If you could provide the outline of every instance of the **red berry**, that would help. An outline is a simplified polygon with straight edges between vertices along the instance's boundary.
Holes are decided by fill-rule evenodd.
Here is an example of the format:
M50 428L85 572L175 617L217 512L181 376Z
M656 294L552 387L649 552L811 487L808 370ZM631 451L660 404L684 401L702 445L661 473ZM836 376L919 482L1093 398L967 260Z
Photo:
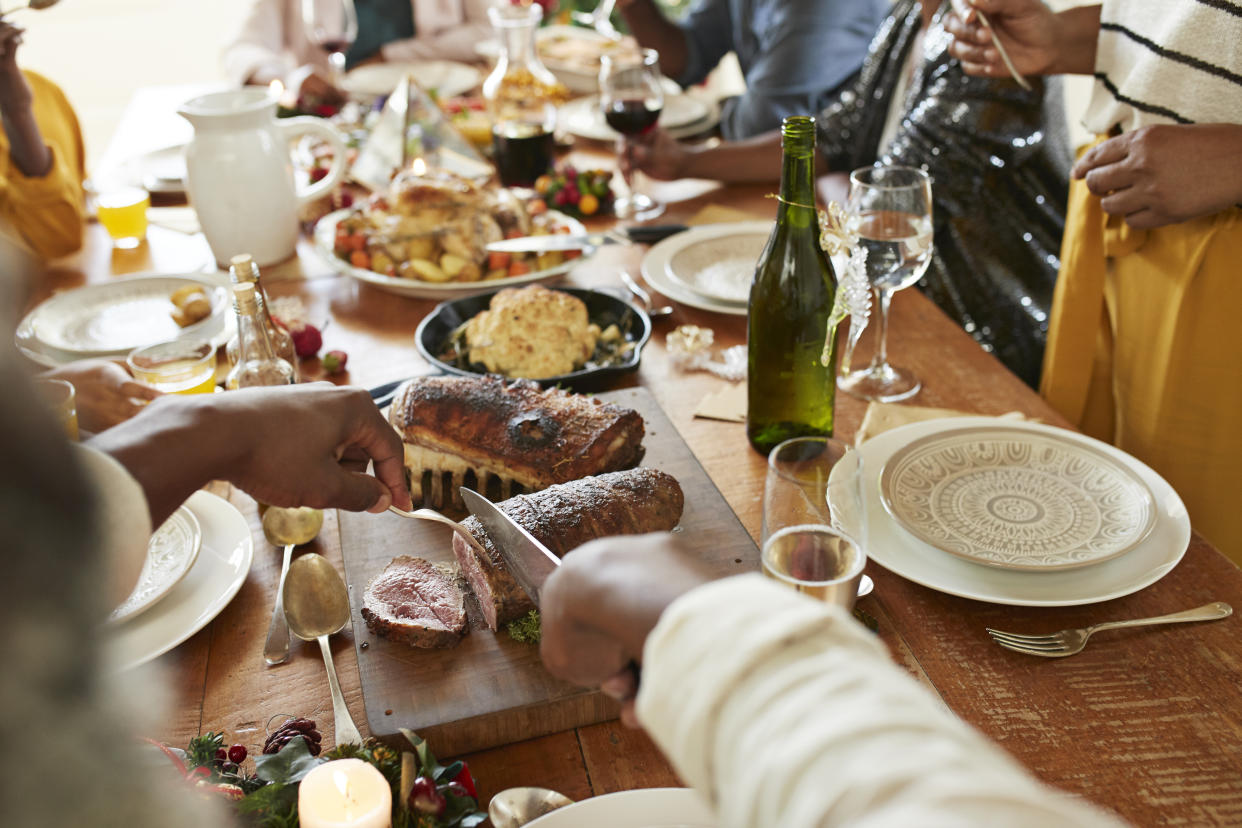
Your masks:
M221 747L215 751L214 757L215 761L220 762L225 762L228 758L228 752L225 748Z
M352 193L348 191L342 191L339 195L339 199L340 207L343 209L352 207L354 203L354 197Z
M229 749L227 754L230 761L239 765L245 760L248 754L246 747L240 744L234 744Z
M301 358L311 357L318 353L322 345L322 336L319 330L313 325L307 324L302 328L291 333L297 356Z
M321 365L328 374L337 374L343 372L347 363L348 357L346 352L339 350L331 350L321 358Z
M311 182L317 182L326 177L328 173L328 169L321 167L315 167L310 170L309 175Z
M437 816L443 813L447 805L447 800L437 789L434 781L427 776L420 776L415 780L409 795L408 804L411 809L426 814Z
M460 772L456 775L452 781L453 784L460 785L469 797L477 799L477 794L475 784L470 771L468 765L463 762L463 766Z

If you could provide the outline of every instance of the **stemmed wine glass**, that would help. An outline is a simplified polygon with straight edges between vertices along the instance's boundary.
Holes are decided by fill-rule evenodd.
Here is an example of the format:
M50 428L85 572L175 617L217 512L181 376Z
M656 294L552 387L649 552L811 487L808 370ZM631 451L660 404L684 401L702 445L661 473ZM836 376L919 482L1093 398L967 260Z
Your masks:
M917 393L921 386L919 379L907 371L896 369L887 360L887 330L890 301L893 292L913 285L925 272L932 258L933 238L931 180L922 169L896 166L875 166L855 170L850 177L848 210L856 218L860 243L867 251L866 270L879 311L878 345L870 365L863 369L849 371L839 378L839 387L860 398L884 402L906 399Z
M357 17L353 0L301 0L301 10L304 25L309 41L327 52L332 72L331 83L340 89L345 69L345 53L353 45L358 33Z
M595 10L588 12L576 11L572 13L572 19L579 24L591 27L598 33L612 40L620 40L623 35L611 24L611 17L617 0L599 0Z
M599 82L601 111L608 125L621 134L618 144L618 155L629 156L631 138L654 128L662 111L664 98L657 52L651 48L602 57ZM623 163L622 168L627 194L614 200L614 211L618 219L644 220L663 213L664 206L635 189L630 165Z

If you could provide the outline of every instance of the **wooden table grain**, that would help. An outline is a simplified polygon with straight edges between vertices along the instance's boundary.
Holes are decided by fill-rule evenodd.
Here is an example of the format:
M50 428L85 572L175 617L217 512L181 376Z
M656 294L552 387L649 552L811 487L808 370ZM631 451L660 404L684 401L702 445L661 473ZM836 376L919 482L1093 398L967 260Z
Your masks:
M1075 658L1043 661L1003 650L988 642L984 626L1039 632L1106 619L1163 614L1219 599L1242 607L1242 572L1196 535L1183 562L1161 581L1133 595L1095 605L1064 608L1009 607L957 598L916 585L871 564L876 590L859 605L879 621L879 634L897 659L962 718L992 738L1044 781L1102 804L1139 825L1242 824L1242 660L1238 654L1242 620L1119 632L1100 638ZM176 746L207 730L224 731L229 739L260 750L269 718L287 713L313 717L331 742L331 708L322 663L314 645L295 641L288 663L267 668L261 652L279 571L280 554L264 542L253 500L233 490L227 495L249 520L257 544L254 565L238 596L203 630L159 660L172 680L173 705L151 735ZM368 387L428 370L414 348L413 330L434 302L397 297L337 274L303 241L294 260L263 270L269 294L302 298L313 320L329 320L324 346L349 352L349 373L335 381ZM745 342L745 319L678 306L673 316L659 319L638 373L615 380L614 388L637 384L650 390L752 536L758 537L765 460L748 447L742 425L693 418L698 401L723 381L705 373L682 373L668 360L663 338L680 323L712 327L718 348ZM467 755L485 801L498 790L515 785L545 785L576 799L626 789L681 784L648 738L612 721ZM1056 424L1065 424L1039 397L980 348L915 289L897 294L892 309L891 358L924 378L924 390L911 402L984 414L1015 411ZM82 253L52 265L42 292L107 281L131 272L194 270L211 259L203 238L154 227L137 251L112 251L101 228L92 224ZM661 221L686 221L707 205L726 205L761 217L775 214L767 185L722 188L709 182L681 182L652 188L670 206ZM578 266L565 281L580 286L617 285L617 269L638 273L643 249L613 246ZM345 696L357 722L366 722L353 643L348 629L331 640ZM838 436L850 439L861 423L865 405L843 394L838 401ZM330 513L313 548L342 566L337 517ZM319 369L313 359L302 366L313 377Z

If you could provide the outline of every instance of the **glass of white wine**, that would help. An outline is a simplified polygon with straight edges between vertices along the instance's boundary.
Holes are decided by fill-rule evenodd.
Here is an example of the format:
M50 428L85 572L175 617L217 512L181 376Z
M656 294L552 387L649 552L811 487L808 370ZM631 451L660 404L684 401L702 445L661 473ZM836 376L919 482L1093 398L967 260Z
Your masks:
M866 269L879 310L878 342L870 366L853 371L846 365L838 383L839 387L855 396L872 401L891 402L908 398L920 391L921 381L907 370L900 370L889 364L887 356L887 334L889 307L893 292L911 286L923 276L932 258L933 236L931 179L922 169L894 166L875 166L855 170L850 177L848 209L857 222L860 243L867 251Z
M870 581L864 583L865 549L865 525L861 487L861 464L857 453L839 441L820 437L801 437L784 441L770 451L763 503L762 556L763 574L812 597L851 610L859 593L870 592Z

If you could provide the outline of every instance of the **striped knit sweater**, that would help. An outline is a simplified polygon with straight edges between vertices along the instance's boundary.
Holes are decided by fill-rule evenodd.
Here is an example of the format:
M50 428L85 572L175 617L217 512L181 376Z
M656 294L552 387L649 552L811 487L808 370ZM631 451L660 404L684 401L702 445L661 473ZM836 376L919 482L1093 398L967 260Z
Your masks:
M1084 125L1099 135L1117 127L1127 132L1148 124L1169 123L1242 123L1242 0L1103 0L1095 73L1095 86Z

